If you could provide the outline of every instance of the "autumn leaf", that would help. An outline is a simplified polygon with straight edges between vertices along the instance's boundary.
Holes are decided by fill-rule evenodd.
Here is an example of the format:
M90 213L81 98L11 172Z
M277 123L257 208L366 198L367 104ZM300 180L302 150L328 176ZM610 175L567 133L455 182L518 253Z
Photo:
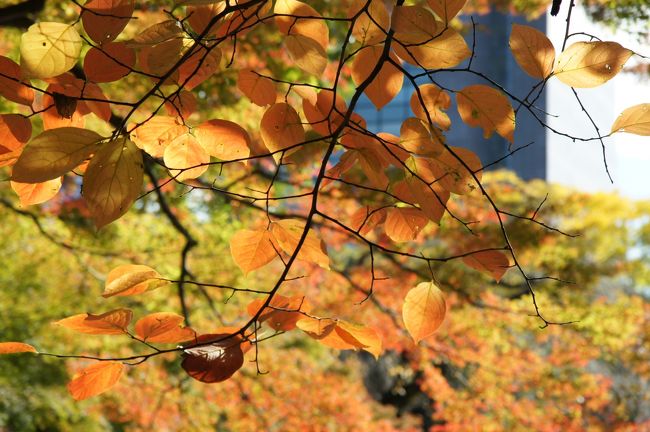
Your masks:
M384 227L386 233L393 241L402 242L415 240L420 231L425 228L429 221L423 211L416 208L399 207L386 209L386 219Z
M184 61L178 70L179 74L178 79L179 84L188 90L193 89L205 81L218 71L220 67L222 54L218 47L214 47L208 51L204 48L198 49L193 52L186 61Z
M81 333L100 335L119 335L125 333L132 318L132 311L128 309L117 309L102 314L96 315L87 313L71 316L55 322L55 324Z
M183 350L183 360L181 365L188 375L197 380L206 383L212 383L221 382L227 380L238 370L243 366L244 359L241 345L242 341L241 337L225 333L218 333L216 334L205 334L198 337L195 343L185 346Z
M645 136L650 136L650 103L645 103L633 106L626 109L620 114L612 126L611 133L620 132L625 132Z
M332 348L342 350L353 349L355 350L362 349L369 352L378 358L382 351L382 342L379 336L375 330L368 327L339 320L333 330L324 335L318 339L321 343Z
M135 332L138 337L144 341L150 343L178 343L194 339L197 335L192 329L180 326L185 319L178 314L165 312L159 312L150 314L138 320L135 325Z
M171 141L189 131L188 127L182 124L174 117L158 115L153 117L143 124L136 127L132 124L130 136L131 140L140 148L153 157L162 157L166 148Z
M572 87L581 88L589 88L601 85L608 81L620 72L627 61L634 53L615 42L598 42L577 42L568 47L558 58L554 74L561 82Z
M445 22L449 22L461 11L467 0L427 0L427 3L432 10Z
M303 296L297 296L287 297L277 294L275 294L266 308L260 313L260 309L264 306L265 300L261 299L257 299L251 302L247 307L248 314L252 317L257 316L257 322L265 322L272 328L277 331L289 331L296 328L297 321L304 317L304 313L308 313L311 309L310 305Z
M244 95L250 99L255 105L262 106L272 105L276 100L276 90L274 82L268 78L257 73L250 69L243 69L239 71L237 81L237 86Z
M275 4L274 11L276 24L281 32L287 35L301 35L316 41L326 51L329 41L329 30L321 15L317 11L307 4L296 0L278 0Z
M294 254L304 230L305 222L295 219L285 219L276 221L272 225L272 233L277 242L282 250L289 255ZM324 242L310 229L306 237L298 254L297 259L314 263L326 269L329 269L329 259Z
M449 117L445 112L449 107L451 103L450 95L434 84L425 84L420 86L412 95L410 101L410 106L415 116L426 122L430 121L438 125L444 130L448 130L451 124Z
M31 345L25 343L17 342L0 342L0 355L4 354L25 353L37 353L37 350Z
M126 213L139 195L142 186L143 176L143 163L141 151L129 140L124 135L102 145L91 160L85 172L82 193L92 217L98 229L117 219Z
M509 258L502 252L494 250L489 250L487 251L479 251L463 257L463 262L470 267L474 269L485 273L493 277L498 283L510 266Z
M82 46L82 39L73 26L54 22L42 22L31 25L27 32L22 34L20 47L21 57L21 67L27 76L35 78L47 78L54 77L72 69L80 55Z
M358 86L367 80L373 70L381 59L382 65L377 74L365 89L364 92L379 111L399 93L402 87L404 78L404 74L392 64L381 58L384 50L383 45L374 45L362 48L355 56L351 68L353 82ZM391 50L388 55L394 62L400 63L397 57Z
M433 334L440 326L444 320L446 312L446 303L442 291L432 282L422 282L408 292L404 300L402 311L403 320L407 330L416 343L425 338Z
M113 41L121 32L129 22L134 10L134 0L89 0L84 6L81 16L84 29L91 39L101 45Z
M75 400L83 400L100 394L108 390L118 382L123 372L124 366L122 363L111 361L106 361L97 363L82 370L74 376L67 386L69 392Z
M158 287L167 283L157 271L147 266L126 264L119 266L110 271L106 278L104 290L102 296L106 298L113 296L126 296L138 294Z
M209 155L225 161L239 159L246 159L250 154L251 140L248 132L236 123L225 120L214 119L204 122L193 129L193 133L199 143Z
M96 150L103 138L95 132L85 129L66 127L45 131L30 141L25 147L12 172L12 181L24 183L38 183L60 177L77 166L92 153Z
M3 148L0 152L0 167L14 164L22 152L26 142L30 139L32 131L31 123L29 119L21 115L15 114L2 114L0 117L0 142Z
M362 8L365 8L364 12L358 17L353 26L352 33L356 40L363 46L370 46L384 41L388 30L390 26L390 17L383 0L370 0L369 5L367 0L352 0L351 4L348 10L348 17L356 16Z
M186 133L171 140L164 150L163 159L173 178L177 181L181 182L190 179L195 179L202 175L208 168L207 164L210 162L210 156L206 150L201 144L196 137L188 133Z
M421 156L435 157L441 154L444 150L444 144L442 140L442 135L438 136L432 135L427 125L421 120L417 118L406 118L400 128L400 132L399 145L406 150L414 154Z
M48 201L57 194L61 187L62 183L60 178L55 179L40 183L20 183L12 181L11 186L18 196L19 197L21 206L26 206L38 204Z
M523 25L513 24L509 42L510 48L518 64L526 73L535 78L543 79L547 77L551 74L555 60L555 50L553 45L546 35L533 27Z
M296 327L303 331L311 337L317 340L319 340L327 336L336 328L337 322L338 321L328 318L301 317L296 323Z
M293 107L285 103L276 103L266 110L261 120L260 131L263 140L267 148L272 152L276 152L301 143L305 140L305 133L299 116Z
M510 142L514 142L515 119L515 115L511 105L507 97L497 89L483 85L470 85L457 93L458 111L463 121L470 126L483 128L484 134L484 138L488 138L495 132L505 138Z
M0 56L0 70L3 72L0 76L0 96L22 105L31 106L34 100L34 90L22 83L22 72L19 65L12 60L4 56Z
M230 247L232 256L235 262L245 275L252 271L265 265L274 259L278 255L274 246L276 242L274 238L270 232L266 230L240 230L231 238Z
M344 99L338 94L335 96L331 90L323 89L316 95L316 104L308 98L303 97L303 110L306 118L314 130L321 135L325 136L330 134L336 130L342 123L347 109Z
M290 56L298 67L308 73L319 76L323 73L327 65L327 54L324 48L315 40L309 37L298 35L290 35L285 38L284 42Z
M136 56L135 51L124 42L114 42L104 44L101 48L93 47L85 54L83 66L87 79L97 83L114 82L124 77L130 73L136 62Z

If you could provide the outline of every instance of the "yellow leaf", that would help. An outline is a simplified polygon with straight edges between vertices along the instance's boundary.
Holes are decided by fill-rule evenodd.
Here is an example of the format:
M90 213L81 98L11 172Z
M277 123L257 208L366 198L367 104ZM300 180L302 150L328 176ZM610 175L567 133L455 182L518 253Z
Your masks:
M56 195L61 187L61 178L57 178L41 183L20 183L11 181L11 187L19 197L21 206L28 206L42 203L49 200Z
M581 88L596 87L606 82L618 74L633 53L616 42L578 42L573 44L560 54L554 74L561 82L572 87Z
M80 314L65 318L54 323L55 324L81 333L101 335L118 335L123 334L127 331L127 327L132 319L132 311L128 309L117 309L99 315L87 314L89 313Z
M475 127L479 126L483 129L485 138L489 138L495 131L510 142L514 142L515 118L514 112L508 98L497 89L484 85L473 85L466 87L457 94L458 111L463 121L470 126Z
M103 138L93 131L78 128L67 127L44 131L26 145L13 170L12 180L23 183L38 183L54 179L63 175L77 166L92 153L96 150L99 143Z
M163 159L172 176L178 181L183 181L189 179L195 179L204 173L208 167L207 165L210 161L210 156L197 139L188 132L173 139L165 149Z
M486 273L492 276L498 283L510 266L509 259L503 252L491 250L493 251L482 251L463 257L463 262L470 267L476 270Z
M259 75L250 69L243 69L239 71L237 81L237 87L256 105L261 106L272 105L276 100L276 90L274 82L268 78Z
M176 118L167 116L158 115L151 118L130 132L130 138L137 146L153 157L162 157L165 149L172 140L188 132L187 126L180 124ZM130 125L131 130L135 125Z
M509 42L510 48L517 62L522 69L532 77L543 79L547 77L551 74L555 60L555 50L553 45L546 35L533 27L517 24L513 24Z
M419 158L415 161L418 174L428 182L436 181L436 184L448 191L459 195L466 194L478 189L474 175L479 181L482 177L482 165L480 160L474 152L465 148L451 146L435 159L427 158Z
M279 245L286 254L293 255L303 233L305 222L295 219L286 219L277 221L272 224L272 232ZM329 269L329 258L327 254L325 245L315 232L310 229L297 257L298 259L314 263L326 269Z
M223 160L246 159L250 154L251 141L247 131L236 123L225 120L214 119L205 122L194 128L193 133L197 140L210 156Z
M442 291L432 282L422 282L408 292L405 298L402 310L402 314L405 326L407 330L416 343L425 338L433 334L440 326L444 320L446 312L446 303Z
M365 95L373 102L378 111L394 98L402 88L404 77L401 71L392 64L381 57L384 49L383 44L363 47L355 56L351 68L353 82L358 86L367 79L380 60L382 60L382 66L378 73L364 90ZM391 50L390 57L394 62L400 63L397 57Z
M305 132L299 116L293 107L285 103L276 103L267 109L261 120L260 127L260 132L263 140L266 146L272 153L302 143L305 139Z
M102 393L108 390L115 385L122 375L124 366L120 363L112 361L98 363L84 369L74 376L67 386L69 392L75 400L83 400Z
M618 132L625 132L645 136L650 136L650 103L645 103L633 106L626 109L621 113L612 126L611 133Z
M277 255L276 248L274 248L275 240L269 231L265 230L259 230L255 231L249 230L240 230L231 239L230 244L231 254L236 264L238 265L245 275L252 271L265 265L274 259Z
M356 345L357 343L361 345L361 349L371 353L376 358L378 358L382 352L382 340L374 329L361 325L343 321L339 321L336 330L341 337L351 343Z
M121 136L101 146L90 162L84 175L82 194L97 228L100 228L124 215L139 195L142 186L143 176L143 163L141 151L129 140L123 136Z
M429 7L445 22L449 22L461 11L467 0L427 0Z
M324 338L334 330L337 324L335 320L328 318L323 318L303 317L296 322L296 326L301 330L308 334L311 337L318 340Z
M394 8L391 25L395 33L395 40L393 47L400 58L413 65L429 69L440 69L454 67L470 56L471 52L462 36L457 32L440 21L436 21L431 12L419 6L399 6Z
M429 223L428 219L421 209L413 208L391 208L387 210L384 228L386 233L393 241L400 242L415 240L420 231Z
M20 48L21 56L21 67L27 76L35 78L48 78L58 76L71 69L77 63L82 47L82 40L78 33L73 26L54 22L40 22L29 27L28 31L22 35Z
M32 353L37 353L37 350L32 346L28 344L19 342L0 342L0 354L27 353L27 352Z
M438 125L444 130L448 130L451 124L451 121L445 112L449 107L451 103L451 98L447 93L434 84L424 84L419 87L419 92L422 99L422 103L416 90L410 98L410 105L415 116L426 122L430 121Z
M327 54L323 47L314 39L300 35L290 35L285 38L285 45L291 58L299 68L313 75L320 77L324 71L327 65Z
M280 31L286 35L301 35L314 40L326 51L329 41L329 31L325 21L319 13L310 6L302 2L294 0L278 0L275 5L274 12L276 14L275 21Z
M157 271L147 266L141 265L121 265L110 271L106 278L104 290L102 296L106 298L113 296L124 296L137 294L154 289L166 283L166 281L159 280L163 277Z

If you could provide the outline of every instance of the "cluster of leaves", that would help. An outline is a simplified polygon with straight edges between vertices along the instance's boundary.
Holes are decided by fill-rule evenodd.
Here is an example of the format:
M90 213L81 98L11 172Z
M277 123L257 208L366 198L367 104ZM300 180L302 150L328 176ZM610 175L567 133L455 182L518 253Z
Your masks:
M464 7L464 1L395 2L350 0L343 11L323 4L320 10L297 0L184 1L162 14L140 10L143 20L135 20L136 2L91 0L78 8L79 23L37 22L21 36L19 65L8 57L0 57L0 96L13 103L13 112L0 115L0 164L9 168L12 184L23 206L55 200L62 185L71 184L98 229L124 216L141 196L145 174L148 194L155 195L159 209L184 239L179 280L165 278L151 267L131 264L115 267L107 277L103 297L140 295L167 282L177 283L182 316L167 312L148 312L129 330L132 310L120 308L100 314L80 314L57 322L81 333L127 335L148 351L107 357L72 355L101 361L80 371L67 387L76 400L96 395L118 383L126 364L138 364L162 354L181 354L183 368L193 378L205 382L224 382L240 369L249 350L257 357L260 342L296 328L329 348L365 350L378 357L384 348L385 331L362 320L347 320L345 310L323 309L314 315L307 290L331 278L343 278L373 300L375 286L388 276L378 260L400 267L411 286L398 298L405 329L416 343L433 334L443 322L448 307L433 267L458 261L495 279L512 278L530 294L535 315L544 325L557 324L540 312L533 283L549 277L529 274L512 238L512 220L534 228L559 231L538 219L541 206L510 210L482 180L486 164L473 151L447 143L452 101L466 126L483 128L485 138L495 133L514 145L517 111L525 109L544 126L546 121L534 105L550 78L574 88L595 88L614 77L634 53L615 42L576 42L557 51L547 37L532 27L513 25L510 38L511 53L524 71L539 81L525 98L517 97L472 67L473 49L451 23ZM212 280L192 280L187 256L198 243L169 203L175 185L201 198L212 193L262 214L230 237L231 258L248 278L238 286ZM236 313L236 325L199 332L180 325L190 317L185 290L189 284L263 296L247 304L247 314ZM236 70L237 89L248 99L254 126L221 118L206 118L197 108L212 83L228 68ZM365 119L353 110L364 93L379 110L399 93L405 79L416 85L410 103L413 115L402 122L399 136L368 130ZM616 132L650 135L650 104L627 108L611 127L609 135L575 139L599 142ZM257 68L247 63L245 47L270 32L281 35L282 46L270 46L266 56L279 58L286 72L275 74L264 56L257 58ZM465 73L481 78L485 82L454 90L437 84L436 73ZM2 342L0 353L37 352L33 346L18 342ZM413 280L409 262L427 266L426 282ZM365 251L353 261L344 254L359 243ZM356 86L347 99L342 89L348 79ZM436 247L447 235L455 241L442 249ZM358 284L359 273L370 277L366 288ZM172 348L157 348L158 343L183 344ZM136 82L129 93L121 85ZM299 295L281 295L301 287ZM263 324L274 333L265 336ZM451 289L460 289L450 277Z

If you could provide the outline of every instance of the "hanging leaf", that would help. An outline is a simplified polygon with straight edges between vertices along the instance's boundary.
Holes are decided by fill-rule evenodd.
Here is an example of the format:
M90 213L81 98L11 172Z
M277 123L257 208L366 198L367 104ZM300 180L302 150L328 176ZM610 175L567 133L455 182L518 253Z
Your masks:
M509 43L510 48L518 64L526 73L535 78L543 79L547 77L551 74L555 60L555 50L553 45L546 35L533 27L513 23Z
M504 274L510 267L510 263L508 257L503 252L489 250L491 251L480 251L467 256L463 257L463 262L469 267L487 274L493 277L498 283Z
M180 326L185 319L177 314L165 312L159 312L150 314L138 320L135 325L135 331L137 336L144 341L150 343L178 343L190 340L195 339L196 335L194 331L190 328Z
M86 53L83 64L84 72L88 80L98 83L114 82L124 77L130 73L135 65L136 59L135 51L124 42L105 43L101 48L93 47Z
M20 183L11 181L11 186L14 191L19 197L21 206L26 206L39 204L47 201L55 196L62 186L61 177L41 183Z
M250 154L251 140L247 131L236 123L225 120L214 119L205 122L194 128L193 133L197 140L210 156L226 161L247 158Z
M209 2L212 4L208 4L192 6L187 6L187 18L193 30L199 35L204 33L208 36L214 33L219 23L212 23L210 29L206 31L206 30L216 16L223 12L226 6L226 3L222 1L217 2ZM222 20L217 21L222 23Z
M260 127L260 132L263 140L267 148L272 152L276 152L301 143L305 140L305 133L299 116L293 107L285 103L276 103L266 110L261 120Z
M165 149L163 159L173 178L177 181L181 182L190 179L195 179L202 175L208 168L207 164L210 162L210 156L205 149L195 137L188 132L171 140Z
M74 376L67 386L69 392L75 400L83 400L100 394L108 390L118 382L123 372L123 364L113 361L105 361L93 365L82 370Z
M451 103L451 99L447 92L444 91L434 84L425 84L418 87L422 102L421 101L416 90L410 98L410 105L415 116L426 122L430 121L438 125L444 130L448 130L451 124L449 117L445 112L449 107Z
M277 242L282 250L289 255L293 255L297 247L304 230L305 222L295 219L284 219L272 223L272 233ZM314 263L326 269L329 269L329 259L324 242L318 237L314 231L310 229L297 257L298 259Z
M581 88L589 88L601 85L609 80L619 73L627 61L634 52L615 42L576 42L559 55L554 74L563 83L572 87Z
M25 353L37 353L37 350L32 346L28 344L19 342L0 342L0 355L4 354Z
M650 136L650 102L633 106L626 109L621 113L612 126L611 133L620 132L625 132L645 136Z
M332 134L342 123L347 109L344 99L339 95L334 95L333 91L326 89L319 91L316 97L316 104L308 98L303 98L303 110L306 118L316 133L325 136Z
M276 90L274 82L268 78L262 76L250 69L243 69L238 72L237 85L238 89L255 104L259 106L263 106L272 105L276 100Z
M352 65L352 76L353 82L358 86L366 80L381 59L382 66L378 73L365 89L364 92L379 111L382 108L394 98L400 91L403 85L404 75L399 69L384 59L382 59L383 45L375 45L362 48L355 56ZM389 55L392 60L399 64L399 59L391 50Z
M142 31L134 38L128 42L128 45L133 48L145 48L160 44L167 41L181 38L183 31L178 21L172 19L168 20L162 21L148 27Z
M289 331L296 328L297 321L304 317L311 309L309 304L303 296L297 296L287 297L277 294L275 294L266 308L259 314L260 309L264 306L265 300L261 299L257 299L251 302L247 307L248 314L252 317L257 316L257 321L261 323L264 322L276 331Z
M66 127L45 131L33 139L25 146L21 155L15 165L12 174L12 180L23 183L39 183L60 177L77 166L92 153L97 149L100 142L104 139L95 132L85 129Z
M120 335L125 333L132 318L132 311L128 309L117 309L102 314L96 315L86 313L76 315L57 321L54 324L82 333L100 335Z
M21 57L21 67L27 76L35 78L45 78L54 77L68 71L77 63L82 47L82 40L78 33L73 26L54 22L40 22L29 27L27 32L22 34L20 47Z
M325 21L319 13L310 6L302 2L294 0L278 0L275 5L274 11L276 24L281 32L286 35L301 35L316 41L326 51L329 41L329 31Z
M371 0L369 4L367 0L352 0L348 12L348 18L356 16L362 8L365 8L364 12L355 21L352 33L356 40L363 46L368 46L383 42L390 27L390 17L383 0Z
M188 127L179 123L176 118L167 116L158 115L151 118L145 123L134 129L132 124L131 127L130 138L137 146L153 157L162 157L167 146L173 140L189 131Z
M442 291L432 282L422 282L408 292L405 298L402 310L402 314L405 326L407 330L416 343L425 338L433 334L440 326L444 320L446 312L446 303Z
M514 142L515 116L513 109L507 97L498 90L494 88L484 85L471 85L463 89L457 93L457 97L458 111L463 121L470 126L483 128L484 134L484 138L488 138L495 132L512 143Z
M2 114L0 117L0 142L3 148L0 152L0 167L14 164L20 155L25 144L31 138L32 127L29 118L16 114Z
M130 20L134 10L134 0L89 0L84 6L81 16L84 29L93 41L101 45L113 41L121 32Z
M308 73L318 76L322 75L327 65L327 54L323 47L314 39L300 35L288 35L284 41L286 47L291 58L299 68Z
M238 370L243 366L243 352L241 347L242 339L238 335L234 336L227 333L218 333L216 334L206 334L199 336L194 344L186 346L183 351L184 353L181 365L188 375L201 382L210 383L222 382L228 379ZM208 344L211 340L216 342Z
M198 108L198 102L194 93L184 90L182 90L174 94L165 103L165 108L168 114L172 116L178 116L184 119L186 119L196 112Z
M179 84L188 90L192 90L210 77L219 70L222 56L221 50L217 47L213 47L208 51L204 48L198 49L184 61L178 70L179 74L178 79Z
M22 105L31 106L34 100L34 90L23 83L21 70L19 65L12 60L4 56L0 56L0 70L2 73L0 76L0 96Z
M386 221L384 227L387 235L395 242L402 242L415 240L420 231L429 223L428 219L421 209L414 208L391 208L386 210Z
M139 195L142 186L143 176L143 163L141 151L129 140L123 136L121 136L101 146L90 162L85 172L82 193L92 217L98 229L117 219L126 213Z
M341 350L354 349L362 349L369 352L378 358L382 351L382 343L376 331L368 327L339 320L333 331L328 333L319 339L321 343L332 348Z
M329 318L324 318L302 317L296 323L296 327L303 331L313 338L319 340L325 337L336 329L337 321Z
M399 143L400 147L416 155L434 157L439 155L445 150L444 145L440 138L431 134L429 129L420 119L414 118L408 118L401 124Z
M147 266L141 265L121 265L110 271L106 278L104 291L101 295L106 298L113 296L126 296L138 294L154 289L167 283L157 271Z
M273 260L277 256L275 240L269 231L265 230L259 230L255 231L249 230L239 230L231 239L230 244L231 254L235 262L246 276L251 271L261 267Z
M443 20L441 21L448 23L461 11L467 0L427 0L427 3L432 10Z

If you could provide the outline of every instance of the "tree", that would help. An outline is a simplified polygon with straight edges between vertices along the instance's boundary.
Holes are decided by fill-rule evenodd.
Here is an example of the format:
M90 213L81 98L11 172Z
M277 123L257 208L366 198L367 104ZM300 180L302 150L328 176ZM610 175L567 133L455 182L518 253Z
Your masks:
M155 213L163 216L179 237L164 243L141 239L155 250L178 248L180 261L133 259L116 260L107 273L103 293L107 306L56 320L59 326L76 333L123 336L124 345L111 341L112 353L102 355L40 350L42 356L92 360L67 385L75 400L101 394L122 380L126 367L172 357L194 379L209 383L227 381L250 359L263 372L258 356L285 333L299 333L329 348L365 351L378 358L386 347L420 372L416 380L427 387L446 375L415 366L446 347L441 341L419 342L435 333L446 317L469 306L492 309L490 291L528 303L542 328L573 322L569 307L554 309L552 301L564 260L535 262L542 243L573 236L544 218L546 201L537 196L511 199L517 180L488 182L483 173L492 163L445 139L452 101L466 127L481 127L486 137L496 133L513 145L517 111L527 110L542 124L546 123L534 105L548 80L555 79L575 88L597 87L615 76L634 53L615 42L573 42L557 51L544 35L526 26L513 26L510 41L512 53L524 71L539 81L524 98L516 96L473 67L472 35L459 32L455 18L464 5L454 1L402 2L364 1L303 3L294 0L219 2L190 0L158 9L123 1L91 0L72 9L54 2L59 20L38 21L20 35L20 64L1 56L0 93L8 113L2 115L2 163L9 168L12 187L23 206L45 203L40 209L54 213L76 231L90 231L89 218L100 232L95 244L70 243L52 235L36 213L20 211L9 197L4 205L34 220L42 235L58 247L111 255L111 237L123 240L117 220L130 216L147 234L160 232L148 219ZM381 110L400 90L405 79L417 85L410 102L414 117L404 119L399 136L371 131L354 109L363 93ZM595 127L595 136L573 138L602 143L612 133L648 134L648 103L626 109L605 136ZM450 72L478 76L484 83L459 89L439 87L435 74ZM33 345L10 341L0 344L1 353L37 352ZM167 302L175 284L178 307L174 313L164 301L144 301L155 288ZM477 279L478 270L501 284L474 288L467 278ZM212 306L223 325L215 326L203 311ZM213 291L228 302L227 308L214 307ZM597 274L581 271L574 274L588 284ZM150 373L171 380L172 371L159 368ZM163 391L158 387L129 390L152 394ZM228 270L230 261L241 270L241 277ZM599 399L588 407L591 413L601 407ZM448 414L443 420L466 427ZM226 270L217 273L206 260ZM289 348L277 356L287 359ZM415 343L399 334L406 331ZM503 425L514 419L497 419Z

